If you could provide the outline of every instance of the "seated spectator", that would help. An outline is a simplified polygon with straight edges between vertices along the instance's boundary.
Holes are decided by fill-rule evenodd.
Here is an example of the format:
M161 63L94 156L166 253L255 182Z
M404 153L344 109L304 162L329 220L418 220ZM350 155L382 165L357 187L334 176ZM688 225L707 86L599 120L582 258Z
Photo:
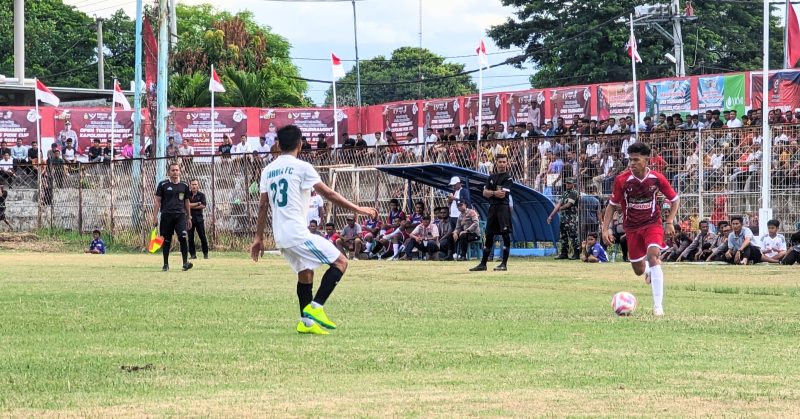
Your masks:
M391 199L389 203L389 210L387 218L380 232L379 240L384 249L388 249L378 258L382 259L391 256L399 257L399 248L405 239L400 240L404 229L402 227L406 220L406 216L399 206L399 201L396 199Z
M425 206L424 202L420 201L415 203L414 208L414 212L408 216L408 220L410 224L410 229L412 230L422 223L422 220L425 214Z
M711 232L709 226L709 221L704 220L699 223L700 231L691 243L679 256L676 260L676 262L689 261L702 261L711 255L713 246L718 236Z
M461 200L458 203L458 208L461 214L459 217L452 235L456 245L457 260L467 260L467 251L470 243L480 240L480 219L476 210L474 210L468 202Z
M13 230L12 226L6 218L5 214L6 206L6 200L8 195L8 191L5 188L3 184L0 184L0 221L5 223L9 230Z
M729 222L724 220L717 223L717 236L711 248L711 253L705 260L706 262L719 261L723 261L728 250L728 237L732 230Z
M89 148L88 153L88 158L89 162L102 162L103 158L102 156L103 150L99 139L93 139L93 145Z
M14 163L9 152L3 153L2 159L0 159L0 185L6 184L10 188L11 188L15 175Z
M450 213L449 209L445 207L435 209L435 214L437 215L436 226L439 231L439 236L437 242L440 252L444 255L442 260L450 261L454 260L453 255L455 251L455 241L452 236L455 223L451 223L450 218ZM438 254L436 259L440 259Z
M621 212L616 212L612 220L611 230L614 237L614 243L618 243L624 262L629 262L628 254L628 250L627 239L623 226L623 216Z
M589 233L585 241L582 242L581 247L581 261L588 263L608 263L608 257L606 251L597 240L597 233Z
M336 242L336 245L343 254L348 255L345 250L349 251L349 259L360 257L363 246L363 241L361 235L362 230L360 225L355 223L355 218L352 216L348 216L347 220L347 224L343 229L339 237Z
M93 241L90 244L88 248L84 249L84 253L93 254L106 254L106 247L104 242L101 238L100 231L95 229L92 233L93 237Z
M733 230L728 237L728 250L725 255L725 261L731 264L740 264L745 265L757 263L761 262L761 251L753 241L754 236L750 228L743 226L743 217L738 215L731 217L731 226Z
M362 235L362 239L364 243L364 252L368 254L370 258L377 258L380 251L384 248L379 239L381 235L380 232L383 225L379 218L374 218L366 217L361 225Z
M683 232L680 224L675 224L674 228L675 230L675 235L670 240L670 245L668 249L662 251L660 260L666 262L675 262L692 242L693 238L686 233Z
M336 246L338 240L339 240L340 235L336 232L334 223L330 222L325 225L325 231L322 236Z
M768 263L780 263L787 253L787 245L785 237L777 232L781 223L777 220L773 219L768 221L768 233L760 238L761 260Z
M410 233L409 238L404 242L405 252L405 256L400 260L411 260L413 251L419 249L422 257L424 251L424 257L428 259L436 259L438 256L438 242L439 234L437 226L431 223L431 217L428 215L424 215L420 224Z
M134 151L133 138L128 138L126 141L125 145L124 145L120 154L121 155L123 159L132 159L134 155ZM64 155L65 159L67 158L66 153L65 151Z
M318 229L318 224L317 220L314 219L309 221L308 229L311 234L316 235L323 237L324 237L323 233Z
M187 162L191 162L194 155L194 148L189 144L189 140L185 139L178 148L178 154L182 159L182 160Z
M800 231L799 231L792 234L791 239L791 243L792 247L788 251L786 255L781 262L782 265L792 265L800 261Z

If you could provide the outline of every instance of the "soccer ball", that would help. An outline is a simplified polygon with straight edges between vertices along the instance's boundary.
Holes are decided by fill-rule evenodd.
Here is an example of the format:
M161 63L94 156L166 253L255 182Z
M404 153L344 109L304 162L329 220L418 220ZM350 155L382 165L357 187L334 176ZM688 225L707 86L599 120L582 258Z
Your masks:
M613 310L617 315L622 316L628 316L632 314L635 310L638 304L636 297L632 294L628 292L623 291L615 294L612 298L611 305Z

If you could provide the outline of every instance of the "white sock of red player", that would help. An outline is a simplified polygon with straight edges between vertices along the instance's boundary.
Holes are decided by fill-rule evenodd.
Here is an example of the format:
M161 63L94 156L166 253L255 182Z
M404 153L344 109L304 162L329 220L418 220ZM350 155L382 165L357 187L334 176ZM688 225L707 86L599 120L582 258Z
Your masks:
M656 265L651 267L650 266L650 271L651 287L653 298L653 302L654 310L663 310L663 285L664 277L661 265Z
M399 257L399 252L400 244L396 243L395 243L392 245L393 249L393 257Z

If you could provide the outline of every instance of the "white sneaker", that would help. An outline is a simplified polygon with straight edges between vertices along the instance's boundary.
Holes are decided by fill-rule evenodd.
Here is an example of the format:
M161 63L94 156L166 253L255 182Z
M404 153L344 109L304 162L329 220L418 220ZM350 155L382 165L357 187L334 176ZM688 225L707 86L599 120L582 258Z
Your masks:
M657 317L662 317L664 316L664 312L663 308L659 307L654 307L653 311L653 315Z

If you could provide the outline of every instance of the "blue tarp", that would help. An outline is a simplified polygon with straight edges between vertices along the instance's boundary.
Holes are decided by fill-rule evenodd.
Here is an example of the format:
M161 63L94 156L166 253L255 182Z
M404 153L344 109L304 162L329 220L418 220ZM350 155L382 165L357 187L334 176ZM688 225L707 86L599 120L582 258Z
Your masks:
M513 241L557 243L559 236L559 215L555 217L551 225L547 225L547 217L554 207L553 203L545 196L522 184L516 183L511 187L511 194L513 201ZM464 186L469 188L472 202L482 219L486 220L489 204L488 200L482 196L483 187L488 179L487 175L476 171L446 164L425 164L402 166L397 165L387 166L379 166L378 169L388 174L439 189L449 191L453 189L448 185L452 176L459 176Z

